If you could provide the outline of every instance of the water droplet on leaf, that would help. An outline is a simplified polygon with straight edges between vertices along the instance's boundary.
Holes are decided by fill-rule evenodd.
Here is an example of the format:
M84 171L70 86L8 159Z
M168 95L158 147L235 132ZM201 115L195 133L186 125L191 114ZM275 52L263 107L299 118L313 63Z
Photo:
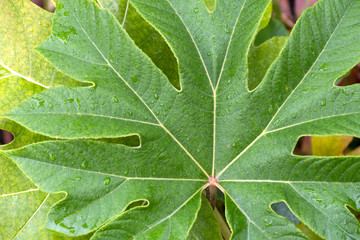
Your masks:
M133 76L135 77L132 77L132 82L136 83L138 81L138 77L137 76Z
M328 70L328 66L325 62L320 68L319 70L320 72L327 71Z
M115 95L113 98L113 102L115 103L119 102L119 100Z
M88 164L88 161L86 160L82 162L81 167L82 168L87 168Z
M268 108L268 112L271 113L273 112L273 106L272 105Z
M322 102L321 100L321 106L326 106L326 100L325 98Z
M111 181L112 180L108 177L107 176L104 180L104 184L107 185L109 185Z
M265 226L271 226L272 224L272 220L266 219L262 220L265 222Z
M52 153L49 153L49 156L50 160L54 161L55 159L55 158Z

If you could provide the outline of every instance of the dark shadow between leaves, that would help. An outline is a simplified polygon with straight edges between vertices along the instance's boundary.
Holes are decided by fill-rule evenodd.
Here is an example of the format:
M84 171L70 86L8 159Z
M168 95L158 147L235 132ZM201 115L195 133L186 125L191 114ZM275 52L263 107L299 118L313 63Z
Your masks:
M281 216L285 218L292 223L305 235L311 240L320 240L324 239L319 236L306 225L297 218L290 209L287 204L283 201L279 202L273 203L271 205L272 210L280 216Z
M338 79L335 83L336 86L340 87L351 86L349 85L359 84L360 82L360 64L358 64L351 70L350 71L346 76Z
M0 129L0 145L5 145L10 143L14 140L14 136L11 132L4 130Z
M113 138L107 138L91 139L89 140L104 142L104 143L117 144L124 145L130 147L135 147L133 148L140 147L141 145L141 140L139 135L131 135L129 136Z
M49 12L53 12L55 11L55 7L52 1L50 0L31 0L31 2L32 2L38 6Z
M360 224L360 211L355 210L355 209L348 205L346 205L346 207L355 217L358 221Z

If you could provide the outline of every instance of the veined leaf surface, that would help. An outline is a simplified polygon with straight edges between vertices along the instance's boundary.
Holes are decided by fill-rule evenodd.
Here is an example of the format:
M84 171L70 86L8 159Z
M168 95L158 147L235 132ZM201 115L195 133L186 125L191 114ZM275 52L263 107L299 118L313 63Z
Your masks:
M257 87L250 91L247 85L248 71L247 56L263 16L270 2L254 0L217 1L213 11L209 12L202 1L153 0L131 0L132 4L143 17L160 32L173 51L179 65L180 91L173 87L164 74L134 43L113 15L88 0L60 0L57 5L51 36L37 48L56 68L76 80L95 83L93 87L82 88L58 87L51 88L27 100L9 112L5 116L33 131L49 137L62 139L32 144L19 149L4 152L45 192L67 192L67 197L50 210L46 228L70 235L81 235L97 230L93 239L186 239L200 208L201 192L206 186L216 187L225 193L226 214L234 239L307 239L292 223L274 213L269 205L283 200L298 218L320 236L327 239L360 239L360 225L345 205L360 211L359 157L297 156L291 153L296 142L301 135L347 135L360 136L360 124L359 85L336 87L334 82L360 61L360 0L323 0L307 11L297 23L285 45ZM131 147L97 140L132 135L139 136L140 146ZM127 206L139 200L147 203L128 210Z

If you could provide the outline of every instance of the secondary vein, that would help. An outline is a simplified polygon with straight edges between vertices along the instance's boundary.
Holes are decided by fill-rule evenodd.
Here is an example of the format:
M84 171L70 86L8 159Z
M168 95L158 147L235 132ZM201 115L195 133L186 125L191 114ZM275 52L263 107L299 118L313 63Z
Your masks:
M4 77L9 77L15 75L21 78L22 78L27 81L35 84L45 88L50 88L50 87L45 85L41 83L36 81L29 77L27 77L15 71L6 65L4 63L0 62L0 66L1 66L7 70L12 74Z

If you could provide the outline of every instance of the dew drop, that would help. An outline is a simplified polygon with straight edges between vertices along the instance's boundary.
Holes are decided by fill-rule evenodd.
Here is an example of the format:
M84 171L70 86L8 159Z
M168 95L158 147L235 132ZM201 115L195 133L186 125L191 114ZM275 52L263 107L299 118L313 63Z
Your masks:
M155 92L154 97L154 99L157 99L155 100L159 99L158 93L157 95Z
M328 70L328 66L325 62L320 68L319 70L320 72L327 71Z
M198 8L194 8L194 13L196 13L196 15L199 11L199 9Z
M87 227L89 226L85 223L81 226L85 229L89 228Z
M65 206L62 208L63 212L66 212L68 210L67 206ZM60 222L59 220L57 224L60 223L61 219Z
M35 97L33 98L35 101L36 106L34 106L38 108L43 106L45 101L42 99Z
M326 100L325 98L322 102L321 100L321 106L326 106Z
M54 155L51 153L49 153L49 157L51 161L54 161L55 159Z
M79 98L76 98L75 100L79 107L80 106L81 106Z
M75 180L79 181L83 178L79 176L75 178L77 179Z
M82 168L87 168L88 164L88 161L86 160L82 162L81 167Z
M108 177L107 177L105 178L104 179L104 185L109 185L111 181L112 180Z
M133 76L135 77L132 77L131 81L132 79L132 82L136 83L138 81L138 77L137 76Z
M119 102L119 100L115 95L113 98L113 102L115 103Z
M271 114L273 111L273 106L272 105L268 108L268 112Z
M212 54L213 53L209 52L208 51L207 56L211 56Z
M264 219L265 226L271 226L272 224L272 220L266 219Z

